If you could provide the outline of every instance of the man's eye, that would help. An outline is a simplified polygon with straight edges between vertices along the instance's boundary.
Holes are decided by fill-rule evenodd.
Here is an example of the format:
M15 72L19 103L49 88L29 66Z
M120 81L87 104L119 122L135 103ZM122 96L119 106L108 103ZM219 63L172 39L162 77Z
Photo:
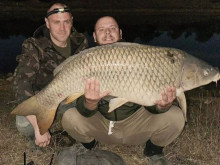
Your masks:
M71 20L68 20L64 22L67 24L71 24Z
M56 24L56 25L60 23L57 21L55 21L54 24Z
M100 32L104 31L104 29L99 29Z
M111 30L116 30L118 28L116 27L111 27Z

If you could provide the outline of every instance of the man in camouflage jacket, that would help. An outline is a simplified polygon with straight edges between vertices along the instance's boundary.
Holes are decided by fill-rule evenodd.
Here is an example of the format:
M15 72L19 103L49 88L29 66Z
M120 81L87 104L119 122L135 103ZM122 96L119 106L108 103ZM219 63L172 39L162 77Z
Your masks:
M46 25L43 25L37 29L34 33L33 37L26 39L22 45L22 53L17 58L19 64L15 71L14 76L14 88L16 99L19 103L36 94L50 82L53 78L53 70L62 62L71 55L75 54L84 49L88 47L88 42L86 38L83 34L77 32L72 26L73 18L68 7L64 4L56 3L51 6L47 12L47 16L45 19ZM16 125L19 131L25 135L30 136L35 136L35 143L40 146L44 147L49 144L50 140L50 133L48 132L41 136L39 133L39 129L36 120L35 116L31 115L26 118L22 116L16 116Z

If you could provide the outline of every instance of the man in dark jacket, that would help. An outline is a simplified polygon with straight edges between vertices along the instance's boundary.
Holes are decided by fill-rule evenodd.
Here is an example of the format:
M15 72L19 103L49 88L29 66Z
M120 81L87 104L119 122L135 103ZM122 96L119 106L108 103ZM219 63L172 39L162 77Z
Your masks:
M72 26L73 22L73 18L69 8L66 4L60 3L57 2L50 6L47 12L45 19L46 24L40 27L34 32L34 36L30 38L26 39L22 45L22 53L17 58L19 64L15 71L14 76L14 84L15 96L19 103L36 94L50 82L53 78L53 70L62 62L67 58L72 55L88 47L88 42L86 38L83 34L77 32L75 28ZM36 145L43 147L47 146L50 142L51 136L49 132L44 133L46 134L40 135L38 125L36 120L36 116L32 115L26 117L20 116L16 116L16 125L19 131L23 134L27 136L34 136Z
M163 155L162 149L168 145L176 138L177 138L183 129L185 121L183 112L178 106L172 105L176 97L176 89L173 87L168 87L165 92L162 92L162 99L157 101L154 106L146 107L136 104L130 102L123 105L116 109L112 112L108 113L109 107L109 102L113 97L108 96L109 92L100 93L100 86L99 82L93 78L86 80L85 87L85 94L76 100L76 108L69 109L63 114L62 123L63 127L73 138L82 143L85 148L90 149L94 148L97 141L109 144L141 144L145 143L144 155L146 155L149 165L154 164L168 164L167 160ZM109 44L120 41L122 38L122 31L119 27L115 19L108 16L106 16L101 18L96 22L95 29L93 34L95 42L99 45Z

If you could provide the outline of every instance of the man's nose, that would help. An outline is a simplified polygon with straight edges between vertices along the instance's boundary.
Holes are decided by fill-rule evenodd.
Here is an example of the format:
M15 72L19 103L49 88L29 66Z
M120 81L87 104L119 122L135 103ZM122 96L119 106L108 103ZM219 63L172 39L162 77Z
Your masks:
M65 29L65 24L63 23L60 24L60 29L63 30Z
M108 27L105 31L106 34L109 34L111 32L109 28Z

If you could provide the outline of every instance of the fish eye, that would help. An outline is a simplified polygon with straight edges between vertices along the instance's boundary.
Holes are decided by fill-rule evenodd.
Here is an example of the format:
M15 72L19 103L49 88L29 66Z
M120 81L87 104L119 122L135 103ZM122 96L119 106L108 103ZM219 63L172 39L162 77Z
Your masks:
M208 76L210 72L209 68L208 70L207 68L206 70L204 70L203 74L205 75L203 76ZM212 69L211 68L211 70L212 70Z

